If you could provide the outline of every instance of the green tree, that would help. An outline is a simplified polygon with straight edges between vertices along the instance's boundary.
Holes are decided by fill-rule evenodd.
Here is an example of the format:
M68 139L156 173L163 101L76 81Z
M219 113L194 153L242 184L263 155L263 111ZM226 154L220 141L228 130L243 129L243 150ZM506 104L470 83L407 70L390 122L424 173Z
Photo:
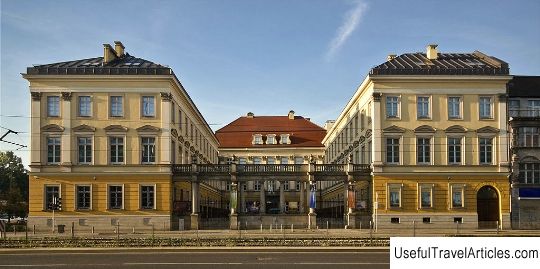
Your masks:
M0 152L0 214L4 215L8 215L10 219L14 217L26 217L28 209L28 175L20 157L17 157L11 150L6 152Z

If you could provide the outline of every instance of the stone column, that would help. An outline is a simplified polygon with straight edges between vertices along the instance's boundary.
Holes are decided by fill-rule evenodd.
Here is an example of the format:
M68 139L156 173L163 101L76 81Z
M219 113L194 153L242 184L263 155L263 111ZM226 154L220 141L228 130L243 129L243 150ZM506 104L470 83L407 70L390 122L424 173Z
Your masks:
M199 192L200 182L196 179L196 175L195 177L192 181L192 203L191 224L191 229L198 229L199 227Z
M285 212L285 200L284 185L285 181L280 181L280 213L284 214Z
M31 104L31 142L30 151L31 165L30 172L39 172L39 168L38 168L41 164L41 154L43 149L41 147L41 142L43 138L41 136L41 101L42 93L38 92L31 92L32 101ZM37 167L31 167L36 165Z
M383 157L382 144L383 139L382 134L381 126L380 117L375 117L375 115L379 115L381 113L385 113L381 111L381 102L382 94L374 91L373 96L373 104L371 113L372 121L372 125L367 127L372 129L372 145L373 149L369 149L369 154L373 157L371 158L373 165L373 172L382 172Z
M264 181L259 181L260 183L260 209L259 207L260 212L258 213L262 214L266 214L266 209L265 192L265 186Z
M237 211L238 205L238 186L240 185L235 182L231 182L230 209L230 230L234 230L238 229L238 215Z
M72 92L62 92L62 124L64 128L64 132L62 133L61 140L61 161L63 166L65 166L66 171L71 171L72 159L72 148L71 125L71 106Z
M305 196L304 191L305 187L304 186L304 182L302 181L300 181L300 192L299 211L301 213L305 213L304 206L304 200Z
M499 97L499 103L497 116L499 117L498 122L499 127L500 131L499 136L498 151L499 172L507 172L509 165L509 155L508 153L510 149L508 142L509 141L508 134L507 126L508 122L507 117L507 98L506 94L500 94Z

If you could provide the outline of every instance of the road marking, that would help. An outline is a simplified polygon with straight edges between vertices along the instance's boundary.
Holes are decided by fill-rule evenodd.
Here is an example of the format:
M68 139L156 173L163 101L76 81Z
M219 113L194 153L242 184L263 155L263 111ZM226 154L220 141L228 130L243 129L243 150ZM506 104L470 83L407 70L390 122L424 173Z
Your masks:
M5 256L11 255L16 256L35 256L40 255L44 256L57 255L103 255L104 253L108 255L139 255L143 254L147 255L164 254L172 254L176 255L181 254L207 254L211 252L207 251L202 251L186 252L188 251L166 252L155 251L153 252L98 252L88 253L76 252L72 253L64 252L34 253L1 253L0 251L0 256L4 255ZM307 251L301 252L251 252L225 251L219 251L215 252L213 251L210 253L217 254L270 254L268 253L277 254L329 254L333 253L342 254L354 254L358 255L367 254L388 254L388 251L384 252L361 252L353 251L343 252L339 251L333 252L326 251L320 252Z
M308 262L286 263L219 263L217 262L213 263L205 262L207 263L183 262L156 263L146 262L148 263L123 263L123 265L259 265L263 264L274 265L292 265L290 264L297 265L387 265L391 264L387 262L376 263L362 262L353 262L331 263L326 263Z
M69 267L76 266L109 266L112 264L15 264L17 265L11 264L13 265L0 265L0 267L6 267L10 268L15 267L63 267L67 266Z

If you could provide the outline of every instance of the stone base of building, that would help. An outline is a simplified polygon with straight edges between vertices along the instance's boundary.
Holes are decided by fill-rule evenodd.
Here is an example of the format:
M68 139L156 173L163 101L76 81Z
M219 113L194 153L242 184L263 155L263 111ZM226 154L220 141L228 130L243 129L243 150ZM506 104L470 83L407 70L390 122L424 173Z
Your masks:
M540 229L540 200L524 200L514 199L512 209L513 207L512 226L513 229L528 229L526 230Z
M429 229L438 230L461 229L479 229L478 222L478 217L476 213L450 214L429 214L378 214L376 218L376 225L378 229L410 229L411 231L414 229L422 229L426 230ZM510 214L508 213L502 213L501 229L506 230L511 229Z
M171 228L171 217L168 215L154 215L150 216L134 215L103 215L77 216L62 215L54 217L54 222L51 216L28 216L28 223L29 231L35 229L36 232L54 232L58 232L58 226L63 224L65 233L69 233L72 226L76 233L116 233L118 228L120 233L130 233L142 231L147 232L153 229L156 231L169 231Z

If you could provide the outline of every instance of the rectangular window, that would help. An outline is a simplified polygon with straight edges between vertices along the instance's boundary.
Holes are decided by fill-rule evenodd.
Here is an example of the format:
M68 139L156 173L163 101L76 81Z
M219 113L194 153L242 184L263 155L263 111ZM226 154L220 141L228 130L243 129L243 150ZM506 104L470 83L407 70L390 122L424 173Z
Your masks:
M253 140L253 144L255 145L259 145L263 144L262 135L258 134L255 134Z
M261 164L261 157L253 157L253 164Z
M289 181L284 181L283 183L283 187L284 191L289 191Z
M89 96L80 96L78 98L79 110L78 110L80 118L81 117L90 117L91 115L91 97Z
M108 187L109 209L123 209L123 186L119 185L109 185Z
M148 163L155 163L155 153L156 155L155 148L155 138L153 137L143 137L141 138L142 150L142 162L143 164Z
M540 117L540 100L529 100L528 103L528 117Z
M244 165L242 164L246 164L246 158L242 157L240 157L239 160L239 164Z
M256 191L260 191L261 187L261 182L259 181L255 181L254 186L254 190Z
M155 202L155 193L154 186L141 186L141 209L154 209Z
M287 157L281 157L280 163L283 164L288 164L288 162L289 158Z
M179 109L178 112L179 112L178 123L179 130L182 130L183 129L182 125L183 123L182 118L183 118L182 114L182 110Z
M389 208L397 208L401 207L401 184L389 184L388 191Z
M518 130L518 145L521 147L540 147L540 127L520 127Z
M269 164L275 164L276 161L274 157L267 157L267 159L266 163Z
M464 207L464 200L463 202L464 194L464 189L463 185L452 185L451 188L451 194L452 204L452 208L460 208Z
M461 117L461 97L448 97L448 117L451 119L460 119Z
M461 156L462 152L461 147L461 138L448 138L448 163L451 164L461 164Z
M540 163L520 163L519 166L519 173L518 177L520 183L529 184L540 184Z
M398 164L399 162L399 139L397 138L387 138L386 141L386 162L389 163L394 164Z
M60 187L58 186L45 186L45 204L44 208L47 210L53 210L53 205L54 201L58 199L60 196Z
M60 163L61 159L60 157L61 155L61 138L59 137L48 137L47 140L47 162L50 164L56 164Z
M304 158L302 157L295 157L294 160L294 164L303 164L304 162Z
M365 126L364 124L365 120L365 110L362 110L360 118L360 126L361 130L364 130Z
M153 96L142 96L142 113L144 117L154 117L155 115L155 97Z
M122 117L123 115L123 97L121 96L110 96L110 115L113 117Z
M430 208L432 207L433 187L432 185L420 185L420 193L419 191L420 197L419 196L420 202L420 207L423 208Z
M431 153L430 146L430 138L417 138L417 163L420 164L429 164L430 162L430 157Z
M520 100L509 100L508 106L509 114L510 117L518 117L520 113Z
M423 96L419 96L418 98L417 96L417 117L420 118L429 118L430 116L430 97Z
M91 209L91 187L89 186L77 186L76 189L77 209L78 210L87 210Z
M275 141L275 136L273 135L267 135L266 145L267 144L276 144Z
M281 134L280 137L280 144L290 144L289 138L289 134Z
M483 119L488 119L493 118L492 113L492 97L480 97L479 100L479 104L480 118Z
M91 164L92 162L92 138L88 137L79 137L78 140L78 160L79 164Z
M480 164L492 164L492 158L493 144L492 146L493 139L491 138L480 138L480 142L479 140L480 146L479 152L480 154Z
M60 115L60 97L58 96L48 96L47 99L47 115L50 117L59 117Z
M124 138L122 137L111 137L109 138L110 150L110 163L115 164L119 164L124 162Z
M370 142L372 141L368 142L367 155L368 164L371 164L372 160L372 152L371 154L372 146L372 142ZM399 152L399 143L398 145L397 152ZM398 155L399 157L399 154Z
M296 191L300 191L301 185L302 183L300 181L296 181L295 185L295 189Z
M386 99L386 114L388 118L395 118L399 117L399 111L398 113L399 107L399 97L395 96L387 96Z
M400 222L400 218L394 217L391 218L391 223L395 224L399 224Z

